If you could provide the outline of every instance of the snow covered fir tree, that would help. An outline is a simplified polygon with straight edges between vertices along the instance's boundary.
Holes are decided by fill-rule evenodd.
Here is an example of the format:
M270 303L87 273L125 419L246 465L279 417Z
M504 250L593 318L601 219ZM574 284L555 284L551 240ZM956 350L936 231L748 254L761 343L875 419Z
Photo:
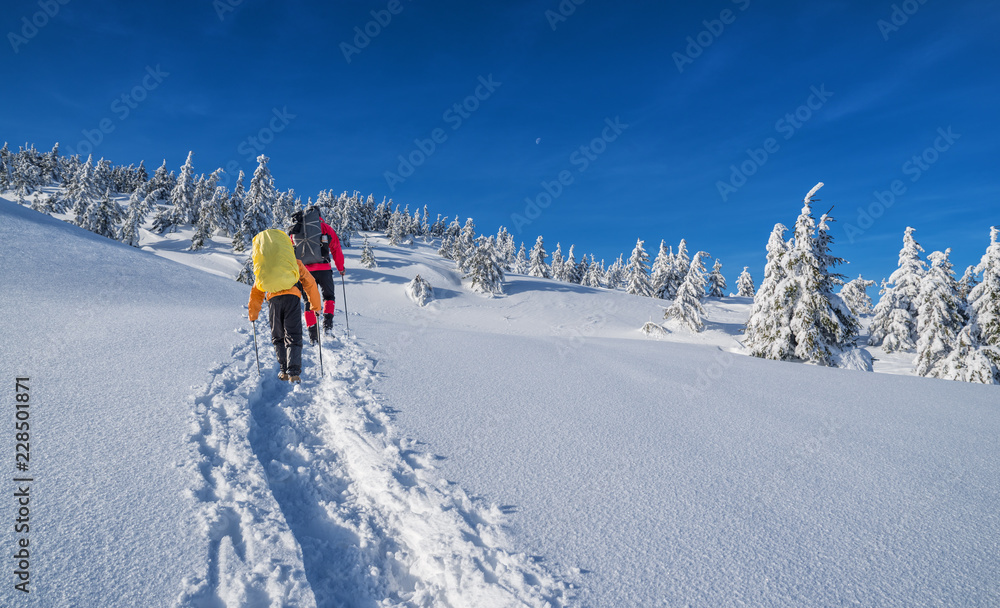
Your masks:
M738 297L746 297L753 298L755 294L755 287L753 279L746 266L744 266L743 270L738 278L737 283Z
M542 278L549 278L551 274L548 264L546 262L546 253L542 236L538 236L535 244L531 251L530 265L529 272L531 276Z
M725 278L721 272L722 264L720 260L716 259L714 263L713 268L708 278L707 285L708 295L711 297L721 298L725 295L724 291L727 285Z
M464 278L470 279L472 290L485 294L494 295L503 295L504 269L495 245L494 238L490 236L477 239L468 255L465 267L467 271Z
M975 270L983 279L968 292L965 309L967 322L945 363L944 378L987 384L1000 384L1000 228L993 226L990 232L990 243Z
M373 248L372 247L367 236L366 235L363 244L361 257L360 261L362 266L368 269L376 268L378 264L374 256Z
M525 275L530 273L530 264L526 252L525 244L522 242L518 251L512 270L515 273Z
M663 299L668 297L669 289L669 285L673 277L673 273L674 257L672 253L667 247L665 241L661 240L658 253L654 261L651 269L650 284L652 293L655 297Z
M871 298L867 295L867 288L874 286L876 281L866 280L860 274L857 278L844 284L840 292L840 296L844 302L857 317L873 313L873 306Z
M874 309L874 316L870 329L869 345L881 345L886 352L915 350L918 337L917 328L917 301L920 289L920 284L926 271L926 264L919 256L924 250L913 238L914 227L907 227L904 235L903 246L899 254L898 269L889 277L888 284L882 291L880 300Z
M649 258L643 246L643 242L640 238L636 243L628 262L624 270L624 279L626 286L626 292L633 295L648 296L652 295L652 287L650 282L648 261L649 263Z
M705 277L706 270L701 259L709 255L704 252L697 252L692 259L689 268L672 304L664 313L664 318L678 323L693 332L701 332L704 328L703 318L705 315L705 311L701 303L706 294L705 289L707 281Z
M432 287L428 281L417 274L411 282L407 284L406 289L407 296L419 306L424 306L433 299L434 295Z
M117 239L119 231L116 224L123 218L123 213L119 204L115 201L109 187L101 198L91 202L84 213L81 224L82 228L111 239Z
M743 343L751 355L768 359L785 360L791 356L790 343L790 321L789 310L783 301L784 295L782 284L786 277L785 260L788 250L788 245L783 238L788 228L779 223L774 226L766 247L767 254L763 280L754 297L752 309L744 331L745 338Z
M765 280L754 299L754 308L745 330L745 345L754 356L783 360L797 360L827 366L837 366L838 355L854 346L861 325L854 314L831 289L837 280L831 268L842 261L831 254L828 248L830 240L827 235L828 217L824 215L818 228L812 215L811 205L818 200L813 197L824 184L818 183L804 198L802 211L795 225L794 237L788 246L780 239L784 226L776 225L768 246L768 266L765 270Z
M979 264L975 269L982 277L982 281L968 292L968 299L979 331L981 343L993 349L1000 349L1000 228L993 226L990 233L990 243ZM1000 363L1000 359L995 356L1000 354L1000 350L992 350L994 362Z
M917 319L916 372L920 376L942 377L944 360L958 345L958 336L968 321L965 304L960 300L959 290L949 258L951 249L942 252L935 251L927 257L931 264L921 281L916 303L918 314Z

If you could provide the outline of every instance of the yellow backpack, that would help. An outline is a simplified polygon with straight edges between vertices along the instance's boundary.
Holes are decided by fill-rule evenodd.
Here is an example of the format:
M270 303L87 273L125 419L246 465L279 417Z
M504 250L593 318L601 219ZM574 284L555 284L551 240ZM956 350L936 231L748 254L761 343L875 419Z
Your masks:
M299 280L299 271L293 245L288 235L283 231L276 229L270 229L257 234L252 240L252 254L253 270L255 277L255 287L263 292L274 293L291 289Z

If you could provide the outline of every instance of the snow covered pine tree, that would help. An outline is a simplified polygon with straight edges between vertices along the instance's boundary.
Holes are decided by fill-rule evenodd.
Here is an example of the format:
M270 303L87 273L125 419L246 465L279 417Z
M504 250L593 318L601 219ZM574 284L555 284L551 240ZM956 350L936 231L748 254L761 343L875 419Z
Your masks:
M898 267L889 278L889 286L883 291L881 299L874 309L874 317L871 324L869 344L873 346L881 345L886 352L911 351L915 349L918 336L917 331L917 299L920 289L920 283L925 273L925 262L920 259L920 253L925 250L913 238L914 227L907 227L904 236L904 243L899 255Z
M708 278L708 283L707 288L709 297L724 298L724 291L727 285L725 278L721 272L722 265L721 260L716 259L714 264L713 269Z
M788 308L784 300L784 293L779 289L786 276L785 267L785 257L788 252L788 246L784 239L784 235L788 228L779 223L774 226L766 247L767 255L763 281L754 298L753 307L744 332L745 336L744 345L752 356L778 360L783 360L790 356L792 349L788 334L789 330Z
M965 364L972 381L988 383L992 374L992 384L1000 384L1000 228L993 226L990 235L991 242L975 270L982 275L982 282L971 289L968 298L969 306L972 318L969 331L964 333L967 338L967 352Z
M548 278L551 276L549 267L545 262L546 254L542 236L538 236L535 244L531 251L530 258L530 275L534 277L543 278Z
M479 237L473 247L466 264L467 271L464 277L471 279L471 288L475 291L486 294L493 295L503 294L503 288L504 272L502 263L496 250L494 239L490 237Z
M409 298L420 306L426 305L429 301L433 299L433 290L430 284L418 274L406 287L406 292Z
M765 280L755 299L755 306L747 325L747 345L752 355L784 360L795 359L819 365L837 366L841 353L853 345L861 324L832 288L840 278L829 269L842 261L829 253L828 215L822 216L818 232L811 211L814 195L824 184L818 183L804 198L803 207L795 226L795 235L790 247L777 243L785 227L777 225L768 244L768 266L765 270ZM782 268L779 273L771 264L779 258Z
M360 262L364 268L371 269L379 266L373 254L373 250L366 235L364 239Z
M648 266L649 258L643 247L644 240L638 239L636 245L624 270L626 288L626 292L633 295L648 296L652 296L652 288L650 281Z
M693 332L701 332L704 328L702 317L706 314L701 304L701 300L705 295L706 280L705 275L706 270L701 259L710 255L705 252L697 252L692 259L689 269L684 281L679 288L672 304L664 313L664 319L673 319Z
M755 294L755 286L752 277L748 271L748 267L745 266L737 281L737 297L748 297L753 298Z
M959 297L959 290L949 258L950 248L943 253L936 251L927 256L932 265L922 278L916 304L918 309L917 326L918 333L917 348L917 355L914 362L917 375L928 377L943 377L944 361L953 350L958 347L958 337L967 320L964 304Z
M873 310L872 302L866 291L868 287L875 285L875 281L863 279L860 274L857 278L845 284L840 291L840 295L844 302L856 316L871 314Z

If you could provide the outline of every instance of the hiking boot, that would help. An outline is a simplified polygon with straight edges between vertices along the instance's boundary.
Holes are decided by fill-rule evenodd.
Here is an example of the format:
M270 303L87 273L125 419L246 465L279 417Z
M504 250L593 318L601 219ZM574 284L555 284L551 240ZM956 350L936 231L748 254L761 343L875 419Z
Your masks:
M323 320L323 328L326 333L332 334L333 323L334 315L333 313L325 313Z
M287 381L291 378L290 377L286 372L279 372L278 377L279 381Z
M300 376L296 375L294 375L288 377L288 381L292 383L300 383L301 381Z
M308 331L309 339L311 344L315 344L318 340L318 325L314 324L314 325L308 327Z

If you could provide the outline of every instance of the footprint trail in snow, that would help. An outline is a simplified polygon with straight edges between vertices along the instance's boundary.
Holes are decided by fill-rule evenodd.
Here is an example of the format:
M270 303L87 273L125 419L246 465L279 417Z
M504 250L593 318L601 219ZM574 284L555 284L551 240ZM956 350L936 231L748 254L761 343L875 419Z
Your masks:
M572 602L572 589L526 555L513 552L502 528L505 516L499 508L471 500L461 488L442 479L432 464L434 456L421 451L417 442L399 435L388 413L373 391L373 362L355 341L347 339L324 346L325 379L308 376L319 372L316 347L305 347L303 384L291 385L276 380L276 364L270 344L260 346L262 378L257 375L252 342L247 331L243 342L233 350L233 363L213 370L214 380L195 397L190 438L193 455L189 468L197 482L192 492L202 523L206 556L199 572L186 580L175 607L285 606L434 607L564 606Z

